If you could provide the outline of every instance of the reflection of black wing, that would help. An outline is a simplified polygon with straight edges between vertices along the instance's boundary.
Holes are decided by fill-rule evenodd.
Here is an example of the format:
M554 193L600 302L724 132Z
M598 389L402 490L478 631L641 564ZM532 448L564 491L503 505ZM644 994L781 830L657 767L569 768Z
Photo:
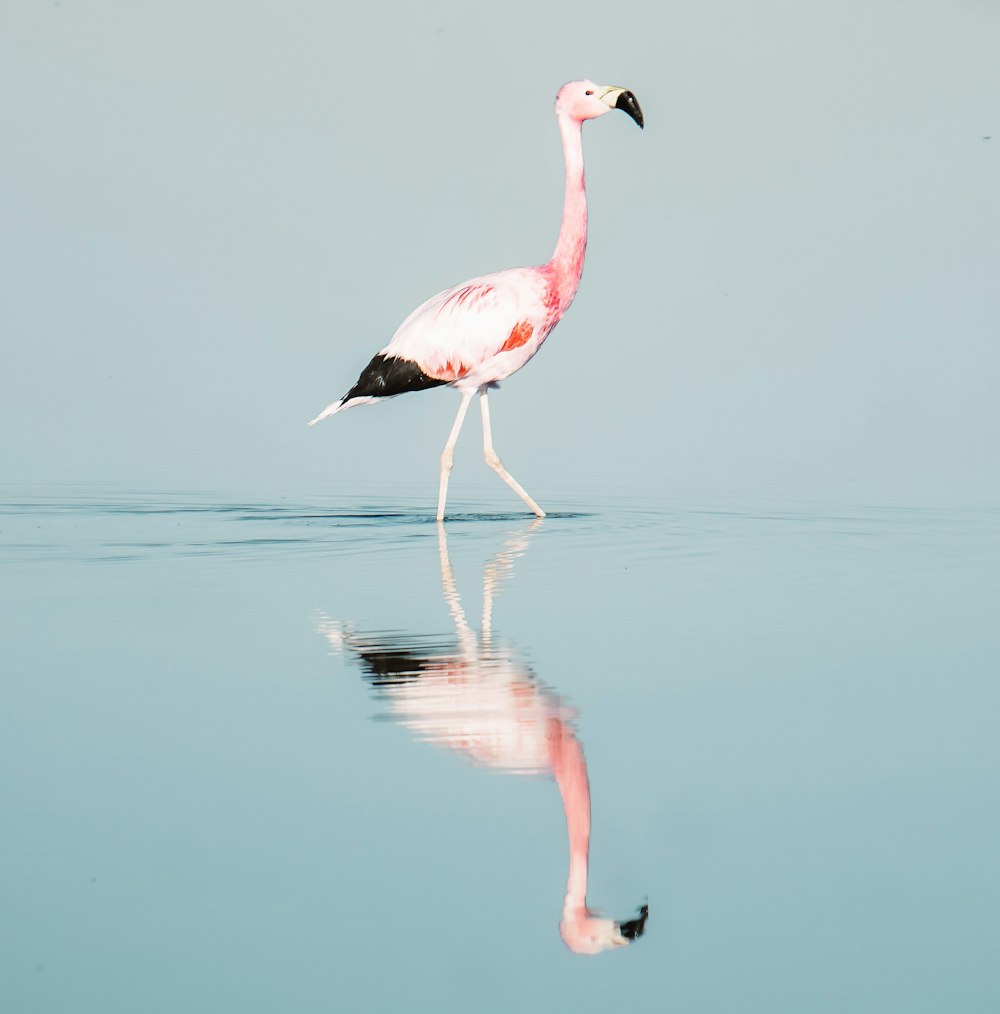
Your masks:
M417 637L392 633L358 636L347 634L342 643L357 659L366 680L374 687L381 688L412 683L431 672L440 672L441 668L456 663L459 657L458 647L453 643L443 643L429 639L424 643Z
M482 676L494 667L515 666L517 680L536 682L534 675L523 663L517 662L512 654L497 646L487 652L479 648L473 658L463 654L458 643L398 633L380 633L361 636L348 635L344 637L343 644L357 658L364 677L373 687L382 689L414 683L429 675L439 676L448 670L461 671L468 674L475 672ZM540 688L556 705L561 705L560 699L550 691Z
M375 687L393 686L417 681L423 673L436 667L433 659L415 656L405 649L395 650L382 646L360 649L355 647L356 655L364 672L365 678Z

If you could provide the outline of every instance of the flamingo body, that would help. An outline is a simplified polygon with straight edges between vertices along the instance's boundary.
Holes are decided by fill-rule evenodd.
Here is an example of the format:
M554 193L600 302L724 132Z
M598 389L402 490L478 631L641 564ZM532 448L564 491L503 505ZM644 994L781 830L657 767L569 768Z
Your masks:
M340 400L331 404L313 420L313 424L348 408L411 391L449 384L465 393L506 379L529 361L558 321L557 302L550 279L551 272L544 267L510 269L473 279L437 294L415 309L401 324L386 347L377 353L356 384Z
M471 280L437 295L417 308L398 329L383 354L413 360L427 374L465 391L506 379L528 362L537 351L559 319L549 272L543 267L509 269Z
M417 307L401 324L387 345L371 361L344 397L328 405L309 425L352 407L417 390L450 384L462 393L463 400L441 459L438 519L442 521L454 446L472 395L479 391L483 414L484 458L539 517L545 514L506 470L493 450L486 397L488 389L521 369L536 353L571 304L581 279L587 236L587 220L582 151L582 123L616 108L623 109L642 127L642 113L632 92L612 86L600 87L586 80L565 85L556 96L556 113L562 139L566 169L566 186L563 220L555 252L545 265L509 269L475 278L441 292Z

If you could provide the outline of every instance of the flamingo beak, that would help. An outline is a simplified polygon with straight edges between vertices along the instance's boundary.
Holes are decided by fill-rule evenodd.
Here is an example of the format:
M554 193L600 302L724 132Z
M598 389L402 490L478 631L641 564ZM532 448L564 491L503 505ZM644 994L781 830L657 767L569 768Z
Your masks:
M619 924L619 931L622 937L631 942L642 936L649 913L648 905L642 905L638 918Z
M610 86L602 90L599 96L610 108L615 108L623 111L628 115L642 128L644 127L644 118L640 107L633 93L629 90L614 86Z

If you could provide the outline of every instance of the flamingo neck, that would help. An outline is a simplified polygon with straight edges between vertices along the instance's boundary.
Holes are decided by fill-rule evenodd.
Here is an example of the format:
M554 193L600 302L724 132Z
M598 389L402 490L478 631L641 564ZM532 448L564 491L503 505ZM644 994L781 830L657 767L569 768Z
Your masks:
M581 278L587 239L587 214L582 143L582 123L560 114L556 114L562 140L565 163L565 195L563 216L559 236L554 253L546 266L551 274L555 296L557 315L561 316L573 301Z
M569 845L569 868L563 914L564 920L575 921L586 917L586 903L591 815L588 772L581 745L567 724L558 719L551 719L548 731L550 765L562 798L567 825Z

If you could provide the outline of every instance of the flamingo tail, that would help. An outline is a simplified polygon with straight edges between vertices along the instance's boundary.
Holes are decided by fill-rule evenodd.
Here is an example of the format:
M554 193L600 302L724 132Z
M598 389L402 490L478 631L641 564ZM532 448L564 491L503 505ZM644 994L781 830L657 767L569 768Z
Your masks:
M378 353L361 373L357 382L343 398L331 404L309 423L313 425L343 410L357 405L370 403L410 391L421 390L442 385L449 381L427 375L414 361Z
M369 397L346 397L334 402L329 405L316 417L309 421L308 425L312 426L334 415L339 412L358 405L370 403L376 401L376 398L368 396Z

